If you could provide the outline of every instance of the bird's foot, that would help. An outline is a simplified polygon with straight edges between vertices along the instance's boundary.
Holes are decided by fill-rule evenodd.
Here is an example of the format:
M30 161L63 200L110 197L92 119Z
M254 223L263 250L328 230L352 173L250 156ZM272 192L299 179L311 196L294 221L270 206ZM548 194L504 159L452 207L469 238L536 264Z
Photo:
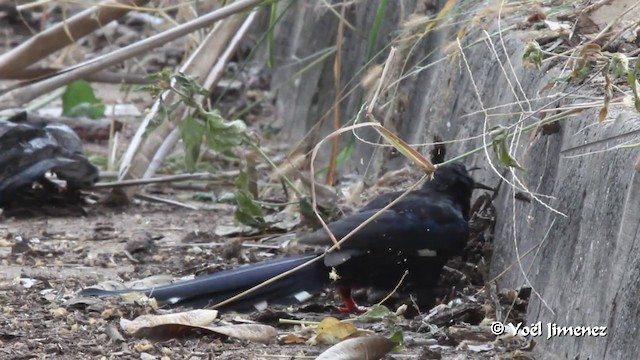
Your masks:
M337 310L341 313L345 314L354 313L363 313L369 310L369 307L359 306L357 304L351 295L351 287L343 285L339 285L337 288L339 294L344 304L345 305L341 307L337 307Z
M440 302L440 304L447 304L451 301L453 301L456 297L456 286L452 287L450 292L448 294L444 296Z
M345 304L345 306L343 306L337 307L337 311L343 314L350 314L354 313L357 314L361 314L366 312L370 310L370 307L363 306L359 306L354 303L352 304Z

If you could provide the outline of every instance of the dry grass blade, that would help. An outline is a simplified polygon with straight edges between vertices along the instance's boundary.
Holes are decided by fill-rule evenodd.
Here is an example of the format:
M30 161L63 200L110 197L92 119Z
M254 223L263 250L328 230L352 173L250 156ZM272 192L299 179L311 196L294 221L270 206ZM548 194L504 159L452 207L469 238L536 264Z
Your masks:
M390 50L382 72L378 86L374 94L372 99L367 108L367 116L372 116L373 112L377 105L379 96L380 96L381 92L387 88L387 84L386 83L389 75L390 69L393 65L396 54L396 48L392 47Z
M342 57L342 49L344 37L344 28L345 20L344 20L346 5L343 4L341 8L340 19L338 26L338 30L336 38L336 55L334 63L334 82L335 89L334 118L333 125L335 130L340 129L341 118L340 107L341 81ZM338 137L333 139L330 160L326 180L327 185L333 185L337 165L337 161L339 141Z
M168 42L210 25L215 22L235 14L250 9L260 4L265 0L240 0L181 25L138 42L70 68L49 79L12 91L0 96L0 110L8 109L17 107L51 91L93 73L104 69L157 47L164 45Z
M328 234L332 242L337 246L338 242L320 215L317 211L318 204L317 199L316 188L314 179L315 173L314 162L320 147L326 141L335 137L336 137L345 132L354 130L358 128L374 126L379 124L376 122L366 122L345 127L337 130L328 135L316 144L312 152L310 163L311 179L311 190L312 206L315 214L322 226Z
M77 14L66 20L55 25L36 35L0 57L0 78L6 78L20 71L72 43L84 36L120 17L136 7L146 4L150 0L121 0L122 5L127 5L122 7L103 6L106 2L94 6Z
M431 174L436 171L436 167L425 157L396 135L387 129L382 126L378 124L378 125L373 127L390 143L400 152L406 157L412 161L420 166L426 173Z

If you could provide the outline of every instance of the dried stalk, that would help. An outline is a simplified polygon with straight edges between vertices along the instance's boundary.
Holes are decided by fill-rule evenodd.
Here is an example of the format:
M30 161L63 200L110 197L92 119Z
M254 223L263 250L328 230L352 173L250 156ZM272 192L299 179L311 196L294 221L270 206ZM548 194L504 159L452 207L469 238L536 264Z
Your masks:
M59 50L107 24L112 21L121 17L131 10L146 4L150 0L121 0L122 7L103 6L114 1L100 3L65 20L32 37L28 40L0 57L0 78L8 78L14 74L20 72L29 66Z
M186 23L133 44L67 69L56 76L22 88L14 90L0 96L0 110L8 109L22 106L25 103L67 84L136 56L195 31L210 25L215 22L240 12L245 11L258 5L265 0L240 0Z

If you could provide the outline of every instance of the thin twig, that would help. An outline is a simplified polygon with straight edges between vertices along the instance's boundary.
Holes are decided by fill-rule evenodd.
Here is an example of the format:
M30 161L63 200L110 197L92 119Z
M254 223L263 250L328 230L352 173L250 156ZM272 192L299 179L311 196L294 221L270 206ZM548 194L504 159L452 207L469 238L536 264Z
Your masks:
M199 208L173 200L162 198L146 194L141 194L139 193L134 195L134 197L143 200L147 201L167 204L181 207L186 208L192 210L199 210Z
M387 296L380 301L377 305L380 305L386 301L395 293L396 293L399 288L408 274L409 273L406 269L403 275L394 288Z
M162 183L178 182L196 179L214 179L220 177L209 173L195 173L193 174L184 174L142 179L130 179L118 181L99 183L94 185L89 189L116 188L123 187L144 185Z

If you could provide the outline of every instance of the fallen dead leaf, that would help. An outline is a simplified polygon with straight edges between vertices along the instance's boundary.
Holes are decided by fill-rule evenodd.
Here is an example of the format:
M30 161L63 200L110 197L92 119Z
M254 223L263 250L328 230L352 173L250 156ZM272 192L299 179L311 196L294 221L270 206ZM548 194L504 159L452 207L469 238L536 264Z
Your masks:
M219 334L234 338L256 342L266 343L271 342L276 338L277 330L271 326L260 324L238 324L234 325L211 327L203 327L203 328Z
M134 350L140 353L146 351L153 349L153 344L147 340L143 340L138 342L134 345Z
M381 358L393 349L397 344L386 338L381 336L375 335L376 336L363 337L346 340L335 345L328 349L315 359L317 360L373 360Z
M316 335L309 340L308 343L313 345L318 344L335 344L343 340L358 330L351 322L343 322L333 317L326 317L318 325L316 331Z
M375 334L374 332L367 330L359 329L355 327L352 322L346 321L341 321L332 317L327 317L319 323L316 329L316 335L310 338L307 343L311 345L322 344L336 344L347 339L370 336Z
M288 334L279 339L281 340L280 341L285 344L303 344L308 340L305 338L301 337L294 334Z
M213 333L239 339L265 343L273 341L277 334L276 329L268 325L256 324L243 324L223 326L209 326L217 318L218 312L214 310L199 309L185 312L162 315L143 315L131 321L125 319L121 319L120 324L122 329L130 334L146 337L167 339L172 338L192 335L198 333Z
M117 327L112 324L109 324L105 330L105 332L111 341L116 342L124 342L125 340L118 330Z
M64 308L54 308L56 309L51 309L50 312L51 315L56 318L66 317L68 313L66 309Z
M218 315L218 311L214 310L206 310L200 309L185 312L162 315L142 315L133 320L121 319L120 325L123 330L130 334L135 334L146 328L155 328L167 325L178 325L194 327L201 327L209 324L215 320Z

